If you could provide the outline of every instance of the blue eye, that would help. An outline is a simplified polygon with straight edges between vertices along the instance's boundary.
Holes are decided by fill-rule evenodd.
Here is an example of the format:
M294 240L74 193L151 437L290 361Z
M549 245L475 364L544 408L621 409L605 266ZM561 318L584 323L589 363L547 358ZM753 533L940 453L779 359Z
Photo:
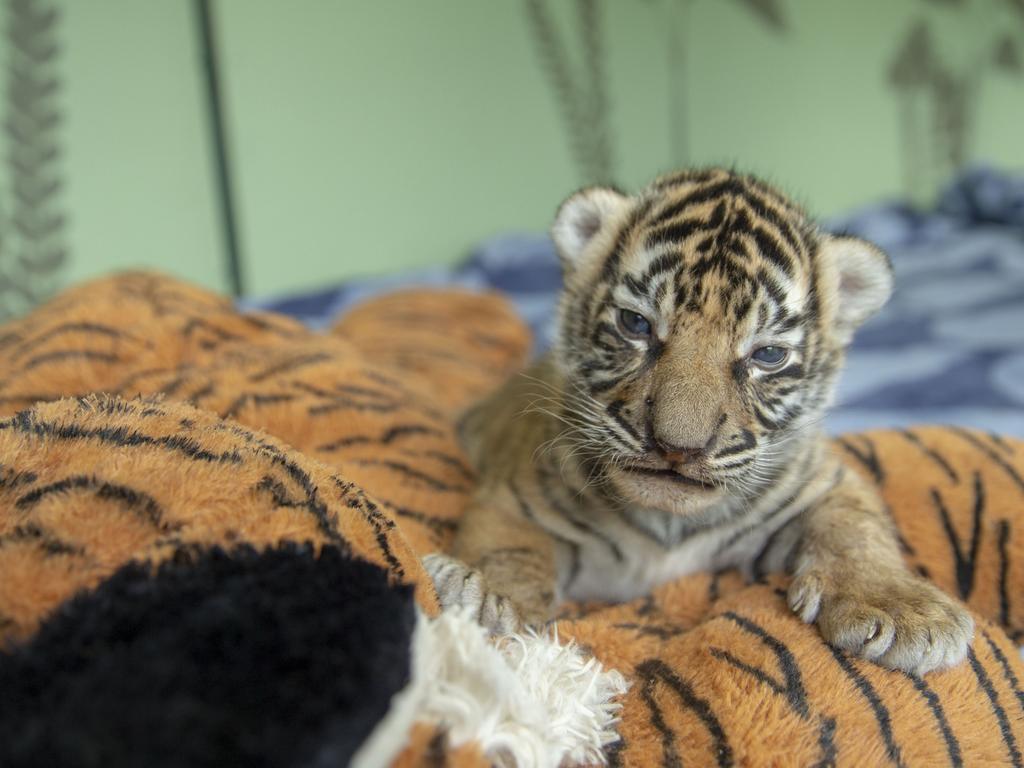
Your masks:
M635 337L650 337L652 330L650 322L643 316L635 312L625 309L620 309L618 313L618 321L620 326L626 333Z
M789 350L783 347L777 346L767 346L756 349L752 354L751 358L756 364L765 369L775 369L780 367L788 360L789 354Z

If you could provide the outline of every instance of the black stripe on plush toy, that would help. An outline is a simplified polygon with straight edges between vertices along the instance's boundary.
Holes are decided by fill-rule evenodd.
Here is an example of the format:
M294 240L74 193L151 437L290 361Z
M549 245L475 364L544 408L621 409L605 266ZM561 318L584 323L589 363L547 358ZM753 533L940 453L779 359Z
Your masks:
M310 546L287 545L260 553L250 547L183 552L156 570L145 564L127 564L96 589L70 600L42 626L31 641L0 658L0 766L284 766L318 764L344 765L388 709L390 699L410 678L409 646L416 616L410 587L389 587L385 570L326 547L317 557Z

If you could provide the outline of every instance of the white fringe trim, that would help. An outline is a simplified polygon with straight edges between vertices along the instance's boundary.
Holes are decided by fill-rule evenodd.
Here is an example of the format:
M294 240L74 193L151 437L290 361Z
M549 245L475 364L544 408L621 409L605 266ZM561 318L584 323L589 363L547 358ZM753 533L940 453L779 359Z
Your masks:
M556 634L525 632L491 641L469 612L450 611L433 620L419 619L413 642L413 675L409 686L394 698L391 710L355 756L353 766L363 768L388 765L402 747L413 720L445 726L452 746L474 741L492 763L503 768L555 768L574 765L604 765L603 748L619 739L615 729L621 704L613 700L629 688L622 675L587 657L575 643L560 644Z
M628 689L623 676L613 669L605 671L597 660L586 657L574 642L561 646L555 633L541 635L531 632L503 637L495 644L489 641L486 633L467 612L447 612L431 623L432 648L423 671L429 684L420 719L447 725L453 746L474 740L497 766L558 766L564 764L604 764L603 747L619 739L614 727L621 705L611 700Z

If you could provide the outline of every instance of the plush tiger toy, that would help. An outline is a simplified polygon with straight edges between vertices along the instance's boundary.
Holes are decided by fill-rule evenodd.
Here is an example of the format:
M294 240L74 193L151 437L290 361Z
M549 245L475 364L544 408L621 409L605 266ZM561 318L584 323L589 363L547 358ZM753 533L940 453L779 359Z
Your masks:
M751 177L716 169L665 175L634 197L608 188L584 188L560 206L552 231L564 272L559 336L553 352L466 415L462 439L480 474L479 486L458 532L451 557L435 553L425 560L444 606L470 606L489 629L500 632L549 621L562 599L631 599L661 583L697 571L739 567L750 577L785 568L793 573L787 601L803 621L817 623L826 641L886 666L920 674L962 661L975 628L963 606L904 568L898 536L877 494L831 454L820 426L855 329L887 301L893 283L887 255L863 240L825 234L777 190Z

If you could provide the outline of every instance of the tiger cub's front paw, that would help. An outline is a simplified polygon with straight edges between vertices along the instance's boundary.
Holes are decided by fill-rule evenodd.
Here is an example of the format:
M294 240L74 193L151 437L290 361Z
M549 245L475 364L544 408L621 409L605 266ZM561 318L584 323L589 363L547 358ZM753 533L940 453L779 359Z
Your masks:
M933 585L906 572L894 572L884 577L838 579L821 571L811 570L795 577L788 592L789 606L806 622L816 622L826 641L839 648L853 652L887 667L917 674L953 666L964 659L973 636L974 622L967 610Z
M490 591L481 572L448 555L433 553L423 557L423 563L435 586L443 610L460 607L470 609L476 616L478 622L493 634L508 634L519 630L521 626L519 612L510 598Z

